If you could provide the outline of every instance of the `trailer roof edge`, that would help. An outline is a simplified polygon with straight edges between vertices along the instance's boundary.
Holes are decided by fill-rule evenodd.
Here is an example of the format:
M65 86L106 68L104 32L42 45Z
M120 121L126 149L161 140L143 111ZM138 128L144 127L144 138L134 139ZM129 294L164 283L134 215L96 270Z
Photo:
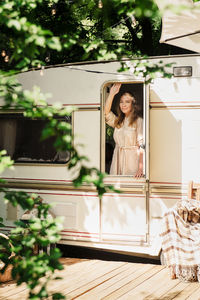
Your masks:
M91 61L86 61L69 63L59 64L45 66L42 68L46 69L64 67L74 66L78 65L80 66L84 65L101 64L105 64L115 62L120 62L133 60L137 60L152 59L150 60L157 59L169 58L186 57L191 57L199 56L200 58L200 53L194 53L190 54L186 54L168 55L158 56L140 57L125 58L117 60L103 60L99 61L95 60ZM19 73L23 73L33 71L41 70L41 66L40 68L33 68L29 69L26 71L19 71Z

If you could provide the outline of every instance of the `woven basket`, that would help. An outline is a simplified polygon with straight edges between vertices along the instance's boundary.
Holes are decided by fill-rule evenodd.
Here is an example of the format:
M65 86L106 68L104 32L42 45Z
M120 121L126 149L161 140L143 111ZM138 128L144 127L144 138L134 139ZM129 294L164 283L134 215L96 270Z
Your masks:
M8 265L4 273L2 273L4 274L0 273L0 283L5 282L12 280L12 274L11 276L12 269L12 265ZM4 263L0 260L0 270L4 267ZM6 238L4 239L8 239L8 237L4 234L0 233L0 236Z

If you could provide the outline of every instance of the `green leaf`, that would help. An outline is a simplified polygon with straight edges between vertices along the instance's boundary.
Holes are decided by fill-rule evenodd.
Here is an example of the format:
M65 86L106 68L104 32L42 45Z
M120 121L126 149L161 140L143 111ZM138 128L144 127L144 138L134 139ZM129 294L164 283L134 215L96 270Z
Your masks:
M15 19L12 19L8 21L7 26L9 27L13 27L17 30L20 31L21 29L21 25L19 21Z
M37 45L43 47L45 47L45 38L40 36L38 38L37 36L35 40Z
M66 299L66 297L60 293L55 293L53 294L52 295L52 299L55 300L60 300L58 299L62 300L60 299Z
M52 37L52 38L47 40L47 42L46 42L48 47L55 50L60 51L61 51L62 48L58 37Z

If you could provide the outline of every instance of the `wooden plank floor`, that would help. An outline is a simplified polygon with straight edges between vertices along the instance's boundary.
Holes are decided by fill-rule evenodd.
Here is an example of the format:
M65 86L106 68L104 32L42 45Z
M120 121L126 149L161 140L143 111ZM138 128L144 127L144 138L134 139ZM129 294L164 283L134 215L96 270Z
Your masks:
M95 300L112 300L116 299L127 300L140 300L145 299L152 300L161 299L165 300L170 299L177 299L200 300L200 283L187 283L177 280L170 280L168 269L163 266L159 265L137 263L95 260L68 258L63 258L64 270L57 273L64 279L51 282L50 285L49 290L53 292L60 292L66 296L66 299ZM27 290L24 284L18 287L13 281L0 285L0 300L23 300L27 299Z

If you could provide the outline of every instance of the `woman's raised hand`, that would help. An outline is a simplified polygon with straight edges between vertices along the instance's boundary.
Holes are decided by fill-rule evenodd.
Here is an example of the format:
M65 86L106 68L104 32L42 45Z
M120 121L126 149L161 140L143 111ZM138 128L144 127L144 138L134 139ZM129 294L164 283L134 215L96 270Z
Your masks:
M105 108L104 112L106 116L111 110L112 103L115 95L119 92L121 85L121 83L114 83L111 88L107 99L105 104Z
M118 93L121 87L121 83L114 83L111 88L110 90L110 94L114 96Z

